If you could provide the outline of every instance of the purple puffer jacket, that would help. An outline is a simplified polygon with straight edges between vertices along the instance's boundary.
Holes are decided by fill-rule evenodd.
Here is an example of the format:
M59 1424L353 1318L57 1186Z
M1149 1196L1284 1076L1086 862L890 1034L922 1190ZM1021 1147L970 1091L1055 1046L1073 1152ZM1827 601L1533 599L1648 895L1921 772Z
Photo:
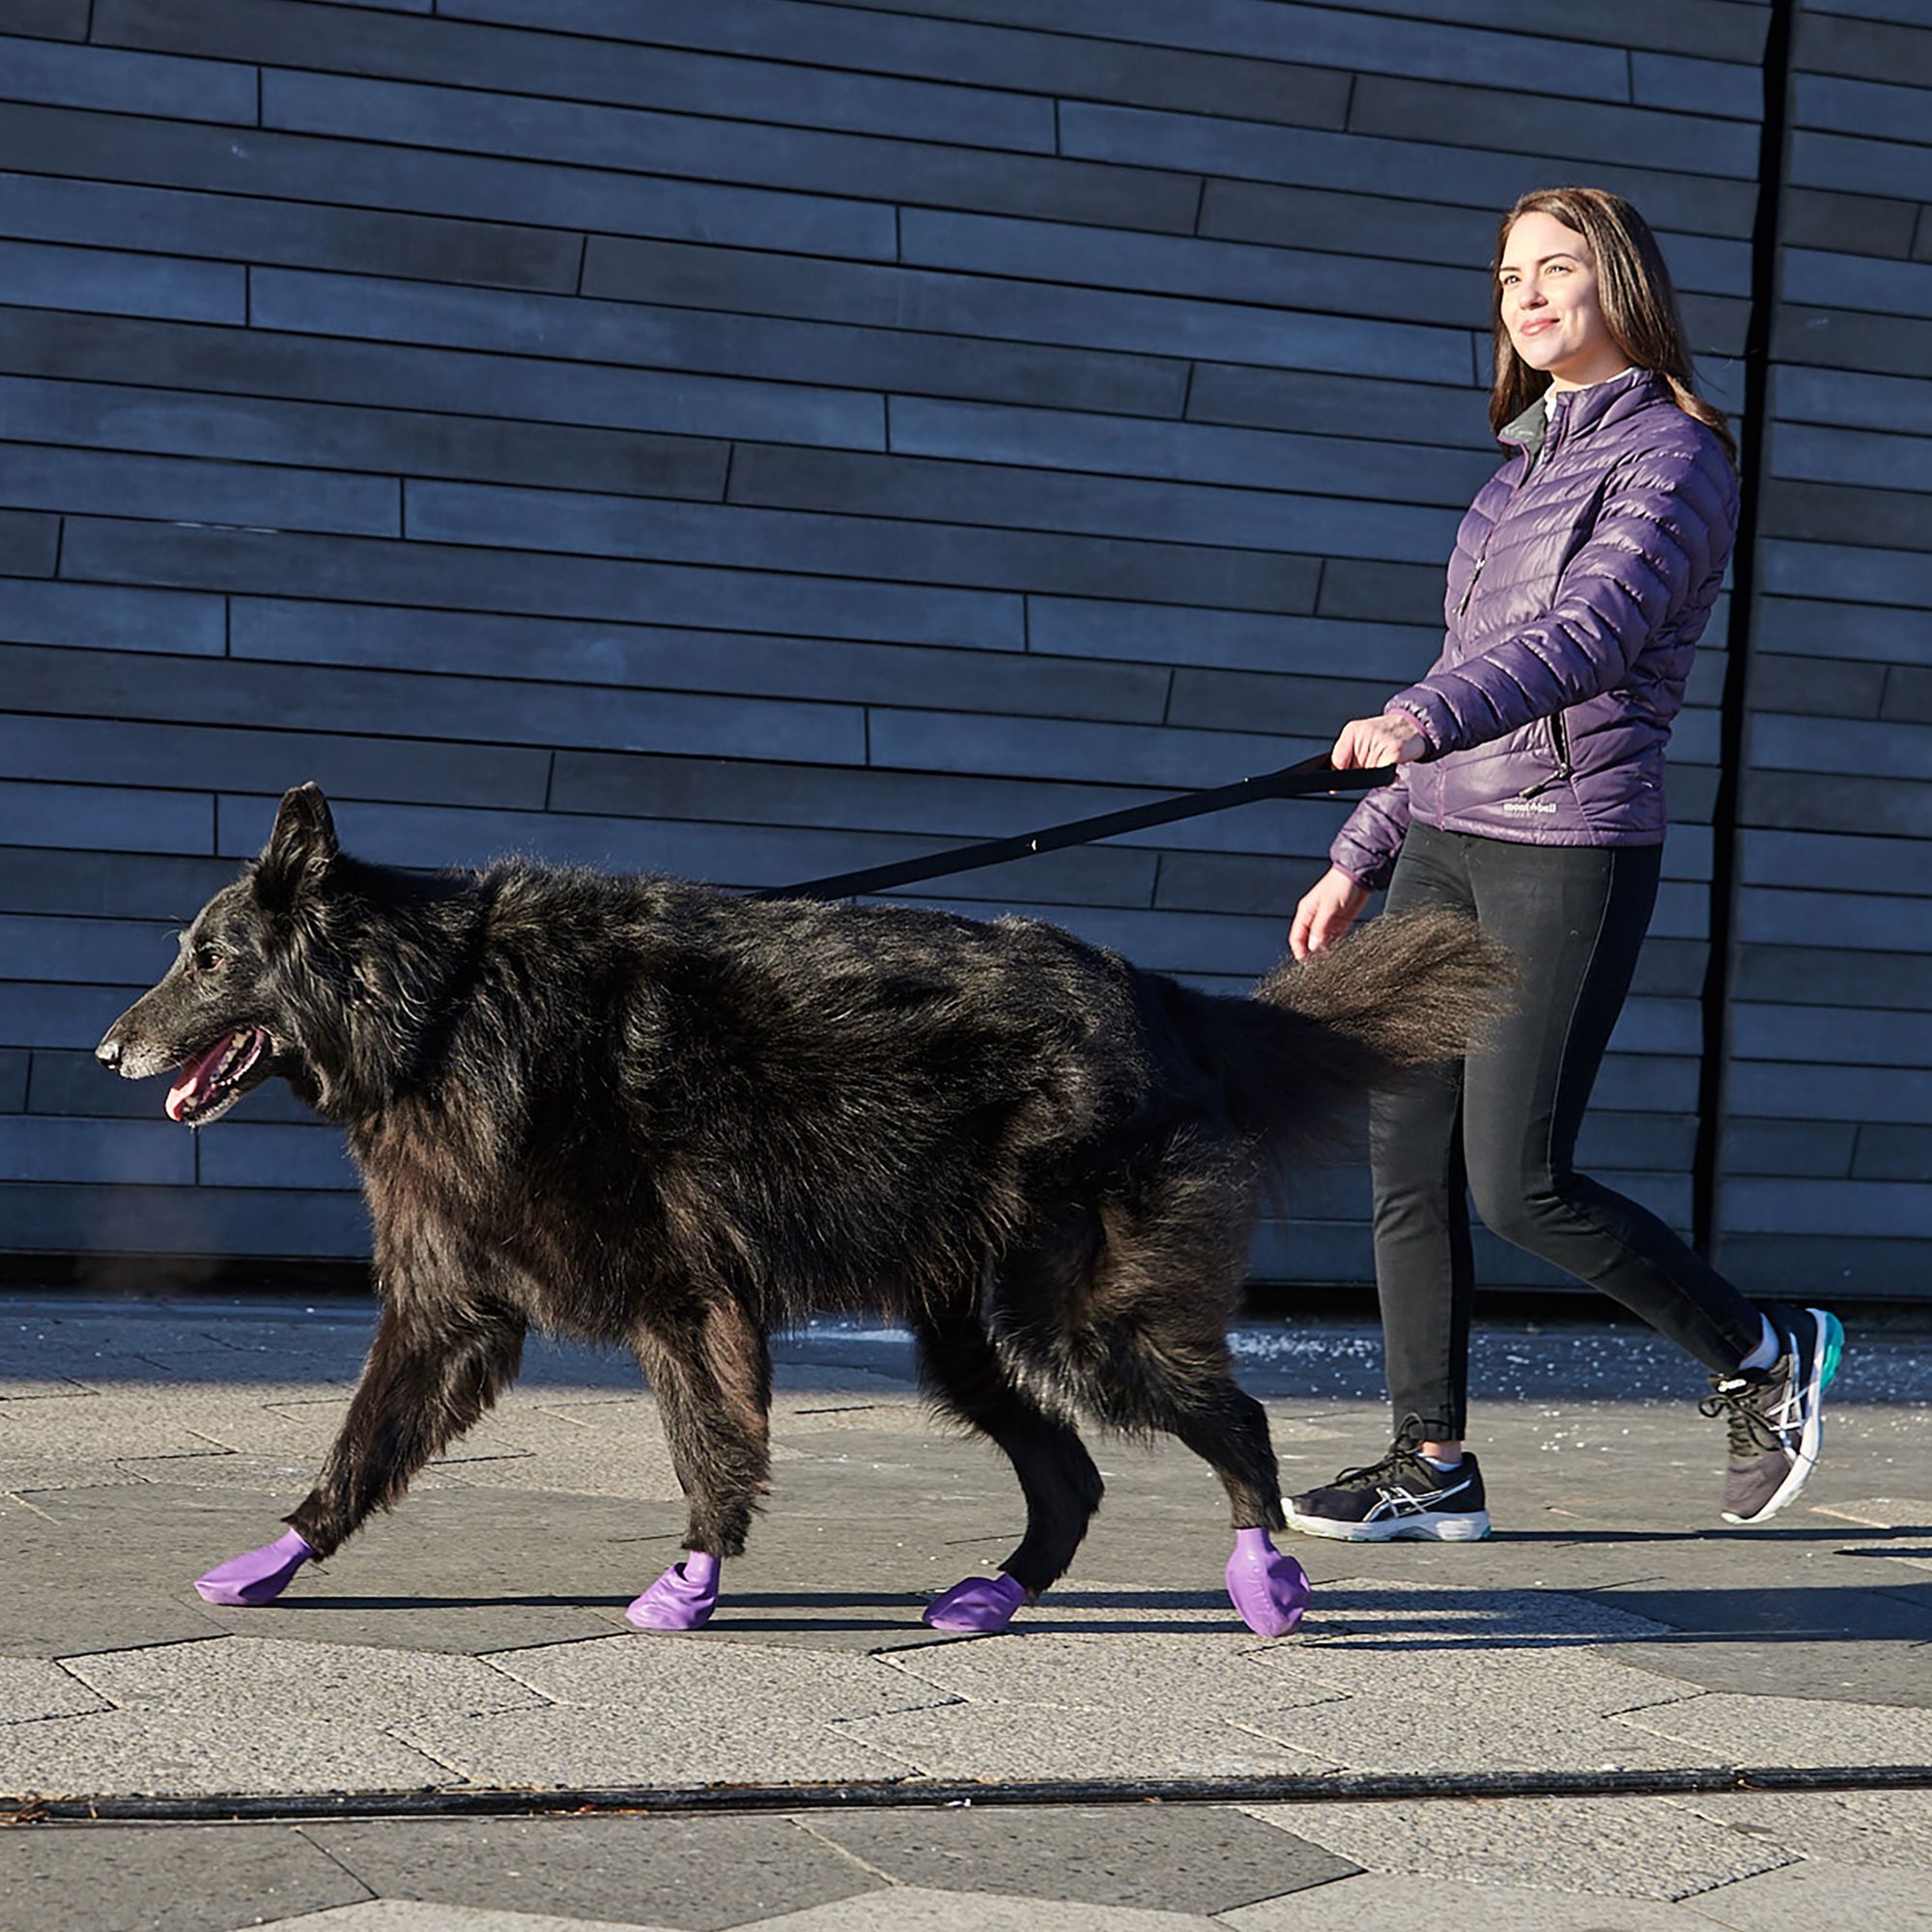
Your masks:
M1662 842L1665 827L1662 756L1694 654L1734 545L1738 480L1716 435L1678 408L1662 377L1634 370L1554 398L1546 435L1543 399L1499 433L1514 452L1479 494L1460 528L1447 578L1445 647L1433 669L1387 704L1414 717L1430 750L1353 811L1330 849L1334 864L1365 886L1385 886L1411 816L1438 828L1518 842L1568 845L1638 845Z

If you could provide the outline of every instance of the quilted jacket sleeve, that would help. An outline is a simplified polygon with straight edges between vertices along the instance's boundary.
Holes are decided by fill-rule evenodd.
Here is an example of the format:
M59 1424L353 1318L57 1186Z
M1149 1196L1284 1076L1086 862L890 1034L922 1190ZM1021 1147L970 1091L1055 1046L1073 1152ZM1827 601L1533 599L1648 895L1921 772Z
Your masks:
M1620 685L1647 642L1715 598L1735 538L1738 486L1715 440L1642 451L1622 460L1609 473L1591 532L1567 564L1552 608L1529 624L1503 635L1453 668L1436 669L1391 699L1388 706L1415 716L1433 757L1479 745Z
M1407 829L1410 804L1406 772L1399 771L1395 781L1367 794L1343 826L1330 848L1331 863L1365 887L1378 891L1387 884Z

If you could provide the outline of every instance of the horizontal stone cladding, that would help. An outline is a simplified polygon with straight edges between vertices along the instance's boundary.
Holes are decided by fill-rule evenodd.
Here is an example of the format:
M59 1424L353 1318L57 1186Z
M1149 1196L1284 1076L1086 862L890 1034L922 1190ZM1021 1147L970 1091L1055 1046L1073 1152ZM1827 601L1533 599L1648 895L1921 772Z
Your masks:
M1882 0L1835 0L1796 9L1785 183L1781 205L1756 611L1747 670L1718 1217L1724 1260L1741 1280L1782 1293L1922 1297L1926 1184L1932 1175L1932 25Z
M1307 756L1426 668L1439 644L1443 565L1460 512L1489 472L1487 264L1498 210L1526 187L1587 177L1634 195L1663 238L1714 399L1740 405L1758 183L1762 0L1630 0L1613 14L1509 0L15 0L0 41L0 1238L14 1249L357 1259L367 1235L337 1139L277 1088L194 1142L88 1057L101 1028L168 960L177 924L259 844L282 788L317 779L353 848L408 867L481 863L504 851L756 887L813 878L1212 784ZM1804 921L1820 900L1909 898L1883 857L1922 831L1922 806L1834 788L1931 725L1911 521L1926 471L1927 235L1908 168L1903 47L1843 13L1809 35L1795 139L1771 496L1737 970L1740 1064L1773 1078L1864 1049L1873 1015L1912 1008L1894 952L1861 942L1830 998ZM1240 991L1272 963L1346 806L1276 803L907 890L972 916L1033 914L1212 990ZM1662 905L1585 1137L1588 1161L1682 1227L1690 1219L1728 602L1719 606L1675 738ZM1878 1114L1814 1122L1809 1138L1747 1109L1725 1124L1739 1171L1887 1187L1918 1157L1904 1088ZM1341 1168L1258 1244L1257 1270L1284 1280L1361 1279L1368 1264L1363 1175ZM1539 1282L1536 1265L1486 1240L1486 1279Z

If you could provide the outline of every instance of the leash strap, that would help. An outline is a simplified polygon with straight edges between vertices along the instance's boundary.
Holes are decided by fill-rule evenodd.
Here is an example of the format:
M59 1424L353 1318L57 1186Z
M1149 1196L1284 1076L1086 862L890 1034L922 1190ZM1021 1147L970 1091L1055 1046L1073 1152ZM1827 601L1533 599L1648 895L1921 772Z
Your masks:
M1377 787L1393 781L1397 768L1391 765L1338 773L1322 753L1293 765L1215 788L1179 794L1132 808L1052 826L1031 833L952 848L941 853L747 895L753 899L838 898L873 895L900 886L948 876L1151 827L1204 815L1268 799L1297 796L1339 796L1348 791Z

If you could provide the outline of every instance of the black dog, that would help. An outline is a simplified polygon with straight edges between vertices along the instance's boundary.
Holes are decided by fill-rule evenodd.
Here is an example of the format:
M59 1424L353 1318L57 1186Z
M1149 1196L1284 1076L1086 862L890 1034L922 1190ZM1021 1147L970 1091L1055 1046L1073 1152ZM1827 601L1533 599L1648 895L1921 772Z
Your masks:
M432 880L341 854L324 796L309 784L285 795L266 852L194 919L171 971L108 1031L97 1057L129 1079L179 1068L166 1112L201 1126L275 1074L346 1130L373 1215L383 1314L348 1419L289 1535L201 1578L212 1601L269 1602L309 1556L326 1557L488 1406L516 1374L527 1324L635 1350L655 1391L689 1510L689 1554L632 1606L640 1627L693 1628L711 1613L720 1559L739 1553L768 1472L769 1330L819 1310L887 1309L910 1323L936 1400L995 1440L1015 1465L1028 1524L999 1579L968 1579L927 1612L941 1628L993 1630L1065 1572L1101 1497L1101 1479L1068 1419L1077 1409L1119 1431L1170 1431L1213 1465L1243 1535L1229 1574L1238 1608L1266 1633L1293 1628L1306 1587L1266 1537L1284 1520L1264 1413L1232 1379L1227 1346L1262 1185L1284 1163L1327 1153L1364 1088L1463 1052L1507 974L1506 962L1466 923L1443 915L1381 921L1306 965L1279 967L1251 998L1209 997L1034 920L971 921L922 909L751 900L689 883L506 863Z

